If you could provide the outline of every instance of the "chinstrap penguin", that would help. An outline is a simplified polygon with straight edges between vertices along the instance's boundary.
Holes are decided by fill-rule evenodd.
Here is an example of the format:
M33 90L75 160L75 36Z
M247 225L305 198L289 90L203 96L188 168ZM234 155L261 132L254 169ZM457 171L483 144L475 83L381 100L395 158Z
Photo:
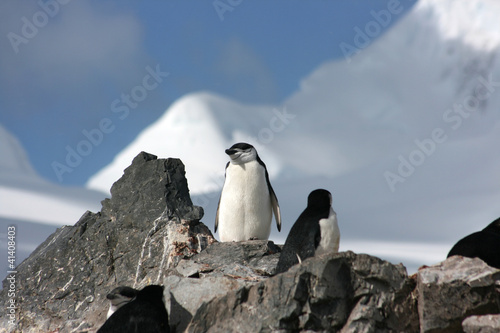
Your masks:
M125 286L120 286L115 288L109 293L108 293L106 297L110 302L110 307L107 314L107 320L117 310L124 305L132 301L135 297L138 291L133 288Z
M500 269L500 218L498 218L482 230L471 234L458 241L451 249L447 257L458 255L471 258L475 258L476 257L481 259L490 266Z
M339 248L340 234L336 214L332 208L332 197L329 191L322 189L318 189L311 192L308 197L307 207L301 214L290 230L282 250L276 269L276 274L284 272L294 265L310 257L327 253L337 253Z
M97 332L102 333L118 332L125 333L169 333L170 331L168 316L163 299L163 286L155 285L150 285L137 292L135 299L125 304L115 311Z
M225 179L217 210L215 222L215 233L218 228L221 242L236 241L244 241L252 239L267 240L270 234L273 211L279 232L281 228L281 215L278 200L270 183L266 167L253 146L247 143L237 143L224 151L231 158L226 166Z

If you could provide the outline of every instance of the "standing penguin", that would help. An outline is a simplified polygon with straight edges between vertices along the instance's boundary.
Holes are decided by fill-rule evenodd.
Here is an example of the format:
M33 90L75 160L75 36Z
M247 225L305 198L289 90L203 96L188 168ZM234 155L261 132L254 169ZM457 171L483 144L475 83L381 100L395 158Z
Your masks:
M332 197L329 191L322 189L318 189L313 191L309 194L307 207L301 214L290 230L280 256L275 273L281 273L286 271L292 266L307 258L325 253L337 253L339 248L340 234L336 214L331 206L332 202Z
M136 293L135 299L125 304L116 310L96 333L169 333L170 331L168 316L163 299L163 295L164 287L157 285L149 285Z
M500 218L498 218L482 230L471 234L465 237L456 243L449 252L447 257L458 255L473 258L477 257L484 261L487 265L500 269Z
M278 201L269 180L269 176L265 165L258 155L256 149L248 143L237 143L224 151L231 158L226 167L225 179L217 210L215 224L215 233L219 227L219 234L221 242L238 241L244 241L252 239L267 240L270 234L273 211L279 232L281 228L281 216Z

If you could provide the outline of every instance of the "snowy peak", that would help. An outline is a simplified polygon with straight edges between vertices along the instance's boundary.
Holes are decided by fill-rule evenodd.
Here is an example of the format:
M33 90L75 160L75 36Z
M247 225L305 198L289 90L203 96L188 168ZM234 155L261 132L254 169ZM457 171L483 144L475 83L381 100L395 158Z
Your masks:
M450 138L457 139L478 136L493 129L499 117L495 106L500 104L500 94L494 94L499 85L500 71L495 62L500 30L500 6L494 1L421 0L391 29L352 58L351 62L334 60L321 65L302 81L299 90L284 101L281 107L244 105L220 96L205 92L189 94L172 104L159 120L147 128L105 168L87 182L88 187L107 191L139 151L147 151L161 157L179 157L184 162L192 193L206 193L220 188L223 176L223 167L227 161L224 150L235 142L246 141L254 144L270 169L271 177L297 171L304 174L335 177L384 159L391 158L412 147L416 138L427 138L435 128L443 128ZM284 123L276 122L277 111L290 116Z
M246 106L214 94L202 92L187 95L174 102L156 122L142 131L137 138L116 157L113 162L88 180L87 187L108 192L113 182L120 178L125 168L139 152L146 151L163 158L172 157L181 159L185 165L191 193L211 192L221 187L224 177L224 167L228 160L224 150L236 142L245 141L253 144L257 149L264 160L267 152L259 137L262 130L268 127L269 119L275 117L273 108L265 106ZM278 173L277 168L273 168L268 171L272 174Z
M496 60L499 54L500 36L500 3L493 1L420 0L410 12L382 36L352 58L351 62L333 61L323 64L301 82L301 91L290 97L287 103L305 108L310 101L324 107L328 105L331 113L337 113L337 121L332 125L340 124L341 130L336 132L342 138L346 137L346 132L355 133L369 130L379 137L392 133L389 141L393 142L397 135L421 136L442 125L445 112L456 104L471 109L465 117L472 119L460 129L472 135L480 134L482 129L476 132L471 127L488 127L498 121L498 114L491 105L497 105L500 71ZM352 131L342 131L347 127Z
M32 181L39 180L38 176L32 167L26 152L16 137L15 137L0 124L0 156L2 156L0 163L0 181L12 181L14 177L17 180L24 180L29 179Z
M493 0L470 0L466 1L446 0L420 0L415 7L415 12L429 21L434 21L443 39L448 40L453 40L460 39L467 45L476 49L489 51L497 48L500 44L500 32L499 28L500 24L498 19L500 16L500 2Z
M0 163L0 222L10 223L24 221L56 226L75 223L86 210L95 210L100 207L100 202L104 197L103 193L81 188L68 188L49 183L38 176L32 167L24 149L17 139L3 127L0 125Z

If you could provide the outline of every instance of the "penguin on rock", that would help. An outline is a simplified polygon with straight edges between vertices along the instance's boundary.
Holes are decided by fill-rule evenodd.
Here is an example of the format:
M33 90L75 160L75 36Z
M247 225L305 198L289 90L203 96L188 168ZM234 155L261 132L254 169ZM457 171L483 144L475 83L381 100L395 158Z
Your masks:
M96 333L170 333L168 317L163 298L163 293L164 287L157 285L149 285L138 291L134 299L117 309L106 321Z
M215 222L215 233L218 229L221 242L255 240L253 239L266 240L270 237L273 212L279 232L281 228L281 215L278 200L269 180L269 176L266 167L253 146L247 143L237 143L224 151L230 159L226 166L225 179L217 210Z
M318 189L313 191L309 194L307 206L292 227L288 235L279 258L276 270L276 274L285 272L291 267L310 257L327 253L337 253L339 248L340 236L336 213L332 208L332 197L329 191L322 189Z

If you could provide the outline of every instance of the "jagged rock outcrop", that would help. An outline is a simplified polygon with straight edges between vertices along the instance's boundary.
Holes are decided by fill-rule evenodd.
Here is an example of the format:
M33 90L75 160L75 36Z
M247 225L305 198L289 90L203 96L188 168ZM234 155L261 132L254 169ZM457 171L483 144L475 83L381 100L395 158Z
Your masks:
M463 320L469 316L473 315L492 314L500 312L500 294L497 289L500 281L500 270L486 265L482 260L475 258L474 259L458 256L453 256L439 264L422 269L418 273L417 283L418 297L418 306L421 332L461 332Z
M270 241L250 241L244 242L214 243L199 254L195 255L188 260L183 260L168 273L172 274L164 279L164 285L169 287L166 295L166 304L170 304L171 327L175 327L177 332L183 332L196 312L204 302L208 302L215 298L223 296L230 292L246 286L250 286L258 282L269 278L274 272L279 256L280 248Z
M500 313L500 270L488 266L479 259L452 257L441 263L422 269L412 277L408 277L405 268L366 254L346 252L309 258L285 273L274 275L281 248L270 241L256 241L224 243L216 242L210 231L201 221L203 209L192 205L182 162L177 159L159 159L147 153L140 153L111 189L112 197L102 202L102 210L97 213L86 212L75 225L60 228L33 252L31 256L17 267L15 298L8 296L10 281L4 280L0 300L16 299L15 325L9 325L7 306L0 307L0 332L95 332L105 321L108 304L106 294L118 285L125 285L140 289L149 284L165 285L165 301L172 332L462 332L488 332L486 323L499 317L483 315Z
M284 273L251 286L243 287L224 296L202 305L198 310L188 328L188 332L299 332L304 331L327 332L388 332L418 332L418 321L415 302L410 293L414 288L414 282L407 277L405 268L401 265L396 266L371 256L362 254L357 255L352 252L344 252L337 254L308 259Z
M16 323L14 327L7 324L5 308L0 308L0 327L7 331L26 332L47 332L57 330L64 332L94 330L104 322L108 304L105 295L117 285L127 285L139 288L152 283L162 283L165 272L181 260L196 254L215 241L209 229L199 222L203 215L203 209L192 205L182 162L177 159L158 159L153 155L141 153L133 161L131 166L125 170L122 178L115 183L111 189L112 198L102 201L102 210L98 213L86 212L74 226L66 226L59 229L42 244L23 262L17 268ZM0 293L0 299L7 299L5 288Z

